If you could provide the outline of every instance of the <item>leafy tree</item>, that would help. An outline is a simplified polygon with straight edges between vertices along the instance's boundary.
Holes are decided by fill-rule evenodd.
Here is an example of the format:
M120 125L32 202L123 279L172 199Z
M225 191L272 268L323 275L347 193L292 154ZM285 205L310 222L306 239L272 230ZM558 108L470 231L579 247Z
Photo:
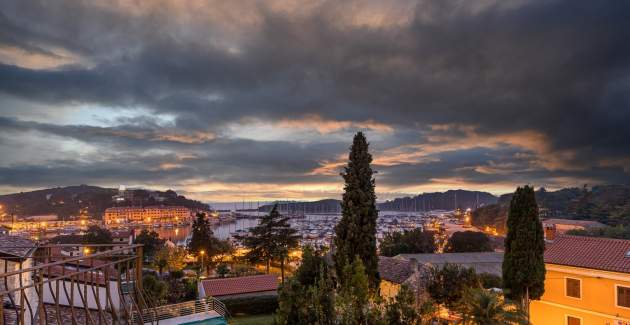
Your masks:
M185 249L178 247L171 247L165 246L157 252L154 261L161 275L164 268L168 268L169 272L177 271L181 271L186 265L186 258L187 252Z
M402 285L395 298L387 304L385 308L384 319L388 325L412 325L421 324L422 319L416 308L416 302L414 293L407 285Z
M481 232L467 231L462 232L455 232L448 240L445 250L445 252L449 253L462 252L489 252L493 251L491 246L489 237L485 234Z
M544 292L545 267L543 258L544 250L543 228L538 216L538 209L533 188L528 186L518 188L511 200L507 223L508 232L505 242L505 251L503 265L503 285L507 297L517 301L521 301L528 311L529 299L539 299Z
M104 228L94 225L92 225L87 228L86 232L83 236L83 244L112 244L113 242L112 236L110 231ZM106 250L111 248L109 247L98 247L95 249L101 251Z
M229 256L233 256L235 249L230 240L220 240L216 239L215 246L215 258L214 260L219 263L223 263L224 259Z
M184 248L178 247L168 247L168 266L169 272L177 271L181 271L186 265L186 258L187 252Z
M163 281L160 280L155 276L151 274L144 274L142 280L143 287L146 292L148 297L157 305L161 305L164 301L167 293L167 284Z
M600 237L620 239L630 239L630 228L626 227L622 225L611 227L596 228L586 229L575 229L567 231L567 235L583 236L592 237Z
M148 231L147 229L143 229L136 237L134 243L139 244L143 244L143 252L144 256L150 260L155 256L156 252L160 250L164 246L165 240L160 238L158 233L154 231Z
M501 277L490 273L481 273L477 275L483 288L489 289L492 288L502 288L502 281Z
M428 269L428 279L426 289L430 296L436 303L445 305L449 308L455 308L463 295L465 290L470 287L476 288L480 286L479 280L475 272L472 268L467 268L454 264L444 264L443 267L433 266Z
M355 256L359 256L365 268L371 290L376 290L379 284L378 265L378 260L376 252L376 221L378 213L375 203L376 198L375 191L375 182L371 165L372 157L368 150L368 143L362 132L358 132L355 136L352 144L347 167L342 175L345 182L342 204L342 217L335 230L334 246L335 244L334 259L337 276L342 284L347 281L345 271L346 265L351 264Z
M400 254L435 253L436 249L435 235L434 232L428 231L423 231L421 228L410 231L387 233L381 241L380 246L379 246L381 255L390 257Z
M196 255L200 253L201 251L205 251L208 257L212 256L215 250L216 239L215 238L209 222L205 213L197 213L196 218L193 222L192 229L191 238L188 244L188 249L190 253Z
M163 272L163 270L167 265L168 267L168 256L169 252L167 248L168 247L163 247L162 249L157 252L154 258L154 264L158 267L158 271L161 276Z
M298 246L298 237L295 230L291 228L288 222L289 218L281 216L277 209L277 203L268 215L264 216L257 227L251 228L249 236L239 236L237 237L245 247L249 248L248 253L244 257L252 263L264 262L266 267L266 271L268 274L271 261L275 258L280 258L282 274L284 278L284 262L290 249Z
M278 299L279 304L276 313L276 322L281 325L298 324L311 324L313 320L312 314L309 308L311 302L307 300L306 288L294 278L292 278L282 284L279 290Z
M338 302L340 322L343 324L367 324L370 319L370 299L369 280L361 259L357 256L351 264L345 264L344 275L345 281L341 285Z
M302 251L302 258L301 263L295 273L295 277L302 285L309 286L313 285L319 277L323 274L328 272L326 263L320 252L316 251L312 246L306 245Z
M315 324L322 325L331 325L335 324L336 316L335 308L336 302L336 295L333 281L327 269L321 268L321 271L313 286L309 287L309 297L313 307L312 313L314 314Z
M465 324L491 325L512 324L529 324L525 315L516 305L504 300L503 296L493 291L476 288L466 290L459 309L463 316Z
M297 230L291 228L288 222L288 218L282 218L276 226L277 229L275 238L276 246L275 257L280 259L281 278L283 283L285 278L285 262L288 258L289 253L291 249L296 249L299 245L299 240L300 236L297 234Z
M216 270L217 274L222 278L226 276L225 275L229 273L229 269L227 265L225 264L219 264Z

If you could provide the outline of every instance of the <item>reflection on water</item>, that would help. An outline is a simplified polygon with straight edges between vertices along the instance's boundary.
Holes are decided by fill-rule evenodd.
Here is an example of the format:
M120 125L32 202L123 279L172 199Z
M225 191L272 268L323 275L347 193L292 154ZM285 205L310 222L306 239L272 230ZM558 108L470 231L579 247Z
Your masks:
M212 227L215 236L220 239L228 239L231 233L241 229L247 229L256 226L258 223L258 219L237 219L236 222L215 225ZM170 240L176 244L181 245L185 245L188 238L191 232L192 226L184 226L186 227L168 228L153 228L152 230L156 231L161 238Z

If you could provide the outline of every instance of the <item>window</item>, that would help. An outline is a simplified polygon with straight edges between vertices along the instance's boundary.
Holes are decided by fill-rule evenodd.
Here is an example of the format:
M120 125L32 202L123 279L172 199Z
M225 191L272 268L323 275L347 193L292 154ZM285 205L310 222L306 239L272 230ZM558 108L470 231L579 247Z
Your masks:
M630 287L617 286L617 306L623 307L630 308Z
M566 296L576 298L581 298L581 280L572 278L566 278L565 281L565 286L566 290L565 292Z
M567 325L581 325L581 319L576 317L571 316L567 316Z

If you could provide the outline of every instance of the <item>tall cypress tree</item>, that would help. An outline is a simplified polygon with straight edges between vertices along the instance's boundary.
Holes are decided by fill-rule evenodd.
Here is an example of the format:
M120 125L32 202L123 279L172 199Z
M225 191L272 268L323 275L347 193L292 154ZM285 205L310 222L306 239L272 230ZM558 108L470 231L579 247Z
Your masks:
M545 246L543 236L543 229L538 214L538 208L533 187L527 186L517 189L511 201L507 222L508 233L505 242L505 251L502 269L503 273L503 282L506 296L517 301L521 301L528 310L529 299L540 299L544 291L545 270L544 259L544 252Z
M342 284L345 280L344 271L346 265L352 263L358 255L365 268L371 290L375 290L379 286L378 261L376 253L376 221L378 212L376 208L375 182L371 165L372 157L368 150L368 143L362 132L358 132L354 138L349 157L349 161L344 173L342 173L345 183L342 205L342 218L336 227L334 258L336 273Z

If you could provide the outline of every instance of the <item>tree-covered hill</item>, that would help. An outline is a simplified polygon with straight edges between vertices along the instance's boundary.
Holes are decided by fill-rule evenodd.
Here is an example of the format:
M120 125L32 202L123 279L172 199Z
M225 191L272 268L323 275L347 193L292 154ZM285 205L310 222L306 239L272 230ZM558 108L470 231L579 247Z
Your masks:
M140 189L126 190L131 193L127 200L115 203L112 197L118 194L118 189L97 187L97 186L80 185L76 186L61 187L4 195L0 195L0 203L3 207L5 214L14 215L19 218L27 216L57 214L62 219L83 215L101 218L104 211L107 207L120 206L177 205L185 206L194 210L208 210L209 206L201 202L188 199L172 191L155 191Z
M567 188L556 191L548 191L543 188L536 191L536 199L540 209L541 217L551 217L598 221L611 226L620 225L630 226L630 185L602 185L589 188ZM513 194L506 194L499 197L498 203L476 209L473 213L473 224L480 227L495 226L500 232L504 229L508 206Z
M441 210L455 210L456 207L462 209L478 207L496 203L499 198L489 193L485 192L461 190L450 190L445 192L424 193L416 196L410 197L397 198L377 204L377 208L381 211L418 211ZM304 211L307 213L337 213L341 211L340 200L332 199L326 199L312 202L290 201L278 201L278 209L283 212L288 211L291 213L301 213ZM266 205L260 207L258 211L269 212L274 204Z
M456 208L465 209L469 208L473 209L477 207L493 204L497 202L497 197L487 192L474 191L470 191L458 189L459 190L451 190L444 192L425 193L411 197L398 198L381 203L378 206L379 210L386 211L418 211L441 210L455 210Z

